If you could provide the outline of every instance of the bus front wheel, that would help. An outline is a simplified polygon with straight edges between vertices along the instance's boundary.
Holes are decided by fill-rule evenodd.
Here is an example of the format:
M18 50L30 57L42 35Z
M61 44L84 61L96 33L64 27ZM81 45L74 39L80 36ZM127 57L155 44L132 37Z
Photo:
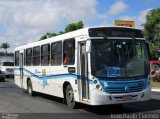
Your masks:
M33 90L31 80L28 81L27 89L29 96L33 96Z
M68 85L66 89L66 94L65 98L66 96L66 101L68 106L70 109L74 109L76 107L76 103L74 97L74 92L71 86L72 85Z

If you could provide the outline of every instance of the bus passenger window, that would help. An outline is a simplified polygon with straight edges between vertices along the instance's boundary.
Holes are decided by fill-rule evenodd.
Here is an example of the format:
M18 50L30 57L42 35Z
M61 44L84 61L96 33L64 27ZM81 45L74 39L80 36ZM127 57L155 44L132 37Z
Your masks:
M15 66L19 66L19 51L16 51L15 54Z
M66 65L73 65L75 62L75 39L68 39L70 40L65 40L63 44L63 64Z
M61 41L57 41L59 42L52 43L51 48L51 65L61 65L62 61L62 42Z
M33 57L32 62L33 66L39 66L40 64L40 46L36 46L38 47L34 47L33 50Z
M41 65L44 66L48 66L50 63L50 45L48 44L41 46Z
M27 50L26 48L26 54L25 52L26 56L26 66L31 66L32 64L32 48L28 48Z
M71 61L71 57L67 54L65 54L64 58L63 62L64 60L64 64L71 64L72 62Z

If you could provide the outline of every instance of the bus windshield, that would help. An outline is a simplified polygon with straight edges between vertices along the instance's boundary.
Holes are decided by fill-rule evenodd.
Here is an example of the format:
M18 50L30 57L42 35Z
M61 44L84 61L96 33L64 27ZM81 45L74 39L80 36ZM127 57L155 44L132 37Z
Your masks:
M14 63L12 62L3 62L3 66L14 66Z
M112 39L105 40L107 39L102 40L98 39L94 39L93 41L92 39L91 52L91 69L92 75L96 76L97 77L115 77L124 78L142 76L148 75L150 70L149 61L148 51L147 49L146 42L143 40L128 39L126 40L118 39L110 40Z

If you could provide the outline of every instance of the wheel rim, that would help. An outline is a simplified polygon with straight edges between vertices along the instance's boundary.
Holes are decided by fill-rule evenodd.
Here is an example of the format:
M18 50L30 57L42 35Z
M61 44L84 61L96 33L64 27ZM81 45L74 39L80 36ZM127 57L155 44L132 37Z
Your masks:
M69 90L67 94L68 101L69 103L73 103L74 99L74 97L73 90Z

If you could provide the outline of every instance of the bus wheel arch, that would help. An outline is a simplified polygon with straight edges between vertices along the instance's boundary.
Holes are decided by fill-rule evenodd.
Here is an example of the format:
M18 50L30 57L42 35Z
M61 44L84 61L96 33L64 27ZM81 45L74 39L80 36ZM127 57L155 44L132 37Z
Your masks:
M64 103L67 104L70 109L76 108L77 104L75 101L74 94L74 92L72 86L69 82L64 82L63 87Z

